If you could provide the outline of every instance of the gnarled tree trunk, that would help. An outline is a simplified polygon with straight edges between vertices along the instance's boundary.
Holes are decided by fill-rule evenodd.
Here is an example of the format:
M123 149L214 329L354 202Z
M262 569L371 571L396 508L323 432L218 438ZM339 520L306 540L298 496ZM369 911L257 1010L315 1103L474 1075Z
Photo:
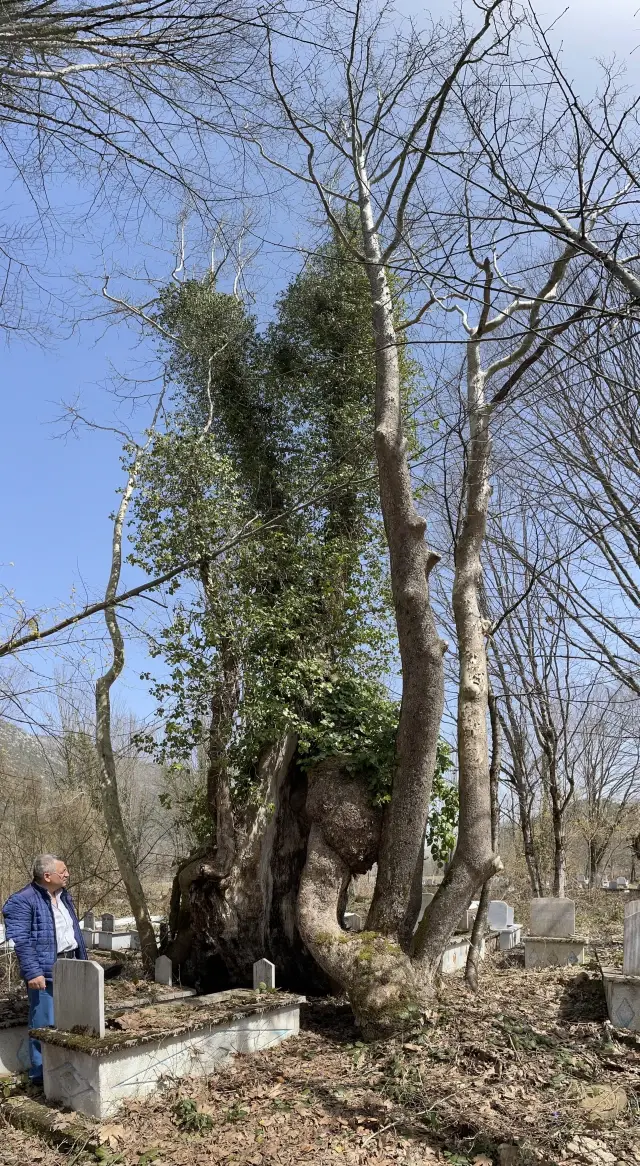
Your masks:
M369 870L377 856L381 829L381 813L372 807L364 783L349 776L341 766L339 758L319 765L310 773L307 812L311 824L306 863L301 880L298 910L300 930L308 947L317 961L334 981L345 986L357 1022L364 1036L376 1038L414 1027L422 1022L431 998L430 990L411 960L396 941L380 933L369 931L354 933L343 930L340 925L340 900L352 876Z
M241 821L236 821L233 841L225 836L230 827L228 814L216 821L216 845L209 851L199 852L178 871L174 892L173 928L168 952L183 981L203 992L252 983L252 964L263 956L275 962L279 984L299 990L325 992L330 983L303 944L296 918L298 889L306 858L309 823L305 811L308 779L296 763L296 738L289 735L265 751L258 765L260 793L259 804Z

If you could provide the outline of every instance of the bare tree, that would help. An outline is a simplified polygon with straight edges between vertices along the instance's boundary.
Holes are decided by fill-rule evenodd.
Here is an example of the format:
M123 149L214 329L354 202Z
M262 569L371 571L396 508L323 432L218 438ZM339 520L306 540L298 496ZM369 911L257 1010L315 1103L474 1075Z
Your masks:
M637 800L640 783L640 754L638 740L638 702L622 688L612 689L596 682L592 688L581 695L587 706L587 712L581 719L576 743L575 770L576 803L575 812L575 825L587 845L587 873L590 888L594 888L612 847L626 835L633 805Z
M95 686L96 732L96 746L98 757L98 784L110 842L125 886L139 935L143 961L148 968L152 967L157 954L157 946L146 898L123 817L112 737L111 716L111 689L122 672L125 662L125 646L114 603L117 594L122 564L122 544L124 524L146 449L149 445L162 403L160 397L145 445L135 445L130 451L131 459L120 503L114 517L111 552L111 567L105 594L104 617L112 648L112 659L108 668L97 680Z
M250 64L264 35L251 6L222 0L212 6L199 0L114 0L107 4L69 0L5 0L0 17L0 115L2 150L6 166L23 185L47 240L59 228L51 212L52 185L71 171L93 190L94 206L121 226L123 199L128 217L134 204L139 215L169 213L174 230L175 216L188 207L213 223L218 192L216 158L226 152L224 201L228 196L229 147L223 145L227 89ZM5 328L16 328L30 323L24 316L29 279L39 293L35 251L38 232L28 222L6 227L0 258L6 276L1 282L13 292L2 297ZM223 218L230 219L228 201Z
M464 767L461 763L461 825L456 863L432 907L433 924L420 930L413 962L388 943L401 935L425 828L443 701L443 644L438 635L429 598L428 578L438 559L425 542L426 522L414 504L402 408L398 365L399 335L389 268L413 250L405 241L417 228L415 197L436 142L450 92L477 54L489 54L507 30L489 35L500 0L486 7L480 29L472 34L461 24L423 39L413 33L395 38L392 52L386 43L383 14L368 19L358 1L347 14L334 3L321 10L314 27L298 28L297 54L288 29L284 38L273 22L268 30L269 108L272 120L253 131L261 155L311 189L330 224L365 268L370 286L372 329L376 358L375 445L403 677L402 698L392 795L382 823L376 884L367 927L378 934L364 968L356 943L344 945L336 910L361 848L372 851L365 806L358 807L368 842L354 851L347 819L333 811L333 823L315 815L300 888L299 923L304 940L324 969L347 987L360 1024L370 1033L398 1023L394 1016L398 997L413 998L418 1008L458 913L498 862L491 848L486 737L486 685L473 692L465 688L468 713L482 733L477 742L469 723ZM483 519L474 512L479 500L475 483L469 495L469 519L458 586L462 671L472 668L470 655L485 647L474 621L474 576ZM344 231L339 204L354 208L361 229L357 246ZM335 771L317 780L326 793L316 799L326 807L330 784L335 805L354 803L338 794ZM431 293L416 314L420 320L436 299Z

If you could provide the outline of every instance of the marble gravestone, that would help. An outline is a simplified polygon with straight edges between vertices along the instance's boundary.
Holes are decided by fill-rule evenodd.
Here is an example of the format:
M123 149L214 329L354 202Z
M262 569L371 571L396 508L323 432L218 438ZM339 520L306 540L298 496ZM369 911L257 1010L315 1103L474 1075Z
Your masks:
M514 923L514 909L508 905L505 901L499 900L492 900L489 905L487 920L490 928L499 931L508 927Z
M538 968L584 964L586 940L575 935L575 902L569 899L551 898L536 898L531 901L531 920L530 935L525 938L525 968Z
M56 961L53 970L53 992L55 1027L60 1031L69 1032L78 1031L101 1038L105 1035L104 1002L104 968L95 961L66 959Z
M499 943L501 951L507 951L520 944L522 933L522 925L514 922L514 908L502 900L492 900L489 905L487 921L490 929L499 933Z
M253 987L256 991L262 985L268 989L275 989L275 965L270 961L264 958L255 962L253 966Z
M155 983L172 986L172 961L167 955L159 955L155 961L154 976Z
M567 938L575 934L575 902L569 899L549 898L536 898L531 901L531 935L541 937Z

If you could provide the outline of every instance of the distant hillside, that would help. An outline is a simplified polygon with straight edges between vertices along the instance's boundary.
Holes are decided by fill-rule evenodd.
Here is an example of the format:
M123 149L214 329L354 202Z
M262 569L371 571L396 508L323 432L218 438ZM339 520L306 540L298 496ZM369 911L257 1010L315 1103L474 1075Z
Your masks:
M30 733L6 720L0 720L0 771L15 778L28 775L41 779L46 785L62 772L59 744L55 736L43 733ZM134 788L151 793L162 790L162 769L152 762L139 758L134 761L132 770Z

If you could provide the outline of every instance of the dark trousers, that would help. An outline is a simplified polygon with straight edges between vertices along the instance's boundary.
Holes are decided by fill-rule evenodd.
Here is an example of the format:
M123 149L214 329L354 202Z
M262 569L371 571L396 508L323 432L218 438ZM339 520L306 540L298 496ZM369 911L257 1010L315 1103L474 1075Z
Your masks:
M28 989L29 1010L28 1019L29 1028L41 1028L54 1025L53 994L53 981L46 981L46 989ZM43 1072L41 1046L40 1041L29 1038L30 1065L29 1076L31 1081L38 1083L42 1081Z

